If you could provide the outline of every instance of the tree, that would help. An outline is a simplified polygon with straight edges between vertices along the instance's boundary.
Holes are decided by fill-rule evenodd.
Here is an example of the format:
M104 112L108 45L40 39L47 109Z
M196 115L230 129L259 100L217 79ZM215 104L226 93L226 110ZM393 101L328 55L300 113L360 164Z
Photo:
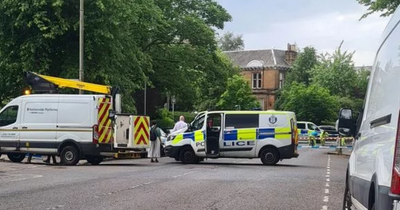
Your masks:
M293 64L291 70L287 73L286 80L285 84L283 88L277 91L276 95L277 99L275 103L275 109L283 109L282 106L286 99L285 97L286 95L282 93L290 89L291 84L294 82L305 84L307 87L311 82L311 70L318 64L317 55L316 49L312 47L305 47L302 52L301 51Z
M289 89L282 93L286 100L282 104L281 106L283 110L289 110L295 112L298 120L304 120L311 121L315 123L319 124L323 121L334 121L337 116L337 112L339 109L339 105L336 97L330 95L329 90L326 89L317 85L306 86L305 84L294 82Z
M123 106L124 112L135 112L135 104L131 96L138 90L143 89L145 81L165 94L169 93L177 94L187 89L183 97L195 95L197 89L192 84L200 85L198 81L210 75L228 74L220 66L225 66L218 57L217 46L214 29L223 29L224 23L231 20L231 17L223 7L213 0L194 0L190 1L170 0L132 0L128 1L116 0L94 0L85 2L85 81L118 86L122 89L124 102ZM2 76L1 80L10 81L0 85L0 101L19 95L23 85L22 72L27 70L65 78L78 78L79 27L79 1L56 0L52 1L2 0L0 5L0 71ZM223 84L227 82L227 77L218 77L215 84ZM212 87L211 83L201 83L202 87ZM189 103L194 104L194 96Z
M249 110L260 107L259 103L256 98L256 97L252 95L252 91L250 87L248 82L243 79L240 75L234 75L233 77L228 79L226 90L221 96L217 104L217 108L221 110L233 110L237 108L235 107L240 107L241 110Z
M357 0L359 4L361 4L368 7L368 12L361 17L360 19L366 18L369 15L376 12L381 12L381 16L384 17L388 16L394 13L397 8L400 4L400 0Z
M223 35L223 36L219 38L219 47L224 51L228 51L243 50L244 48L244 42L242 36L243 35L239 35L235 36L232 32L228 32Z
M293 82L303 83L304 84L308 86L310 82L311 78L310 77L310 71L318 64L317 55L315 48L311 47L305 47L303 51L304 52L299 53L299 55L293 64L291 70L288 74L286 79L286 83L289 84Z
M364 99L366 93L369 80L370 73L372 73L368 70L366 69L362 69L358 71L356 75L356 79L354 83L354 89L352 93L352 96L359 99Z
M354 87L354 82L357 77L353 62L352 57L354 53L342 52L341 48L343 41L333 54L326 53L320 56L320 61L311 72L312 74L312 83L316 84L329 90L331 94L334 94L340 96L349 96L353 93Z

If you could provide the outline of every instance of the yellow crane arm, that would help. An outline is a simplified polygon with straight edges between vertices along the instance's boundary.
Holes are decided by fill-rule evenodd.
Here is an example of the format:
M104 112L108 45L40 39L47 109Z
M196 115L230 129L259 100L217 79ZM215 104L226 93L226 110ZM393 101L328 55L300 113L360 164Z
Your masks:
M57 88L71 88L78 89L86 91L94 92L104 94L111 95L112 93L112 87L110 86L102 85L91 83L83 82L69 79L65 79L56 77L41 75L36 73L30 72L28 72L47 81L54 84L55 85L59 87Z

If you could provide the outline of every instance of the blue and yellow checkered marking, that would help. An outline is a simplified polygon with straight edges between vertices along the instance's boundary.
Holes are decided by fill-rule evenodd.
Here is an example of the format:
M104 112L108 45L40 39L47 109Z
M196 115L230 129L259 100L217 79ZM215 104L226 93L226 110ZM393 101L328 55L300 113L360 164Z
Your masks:
M224 132L224 141L231 141L250 140L259 140L268 138L283 139L290 139L291 137L291 129L289 128L261 128L257 129L238 129L227 131Z
M260 129L253 128L250 129L237 129L226 131L224 131L224 141L254 141L268 138L283 139L291 139L291 128L258 128ZM205 140L205 131L198 130L200 131L190 132L191 133L178 134L175 138L172 143L175 144L184 139L190 139L195 142L201 142Z
M233 130L229 131L225 131L224 134L224 140L227 141L235 141L237 140L237 136L238 134L237 130Z
M184 139L190 139L191 141L200 142L205 140L205 131L202 131L201 130L197 131L188 133L178 134L174 139L172 142L172 144L175 144Z

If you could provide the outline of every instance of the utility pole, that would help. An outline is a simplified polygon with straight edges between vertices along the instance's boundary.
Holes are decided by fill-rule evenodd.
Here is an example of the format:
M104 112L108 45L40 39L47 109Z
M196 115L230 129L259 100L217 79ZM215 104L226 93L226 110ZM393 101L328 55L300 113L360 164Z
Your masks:
M144 85L145 83L144 92L144 115L146 115L146 113L147 109L146 111L147 105L147 82L145 78Z
M174 119L175 115L174 117L175 107L176 99L174 94L171 99L172 101L172 111L173 119L175 122L175 117Z
M80 11L79 36L79 81L84 81L84 72L83 68L84 50L84 10L84 0L80 0ZM79 94L82 94L82 90L79 90Z

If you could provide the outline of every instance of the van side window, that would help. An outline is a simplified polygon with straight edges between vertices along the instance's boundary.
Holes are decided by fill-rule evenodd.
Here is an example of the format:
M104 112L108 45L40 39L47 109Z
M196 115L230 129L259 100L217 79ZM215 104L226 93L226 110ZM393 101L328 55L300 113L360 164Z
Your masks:
M194 121L193 122L191 126L192 126L192 130L194 131L199 130L203 127L204 123L205 116L204 115L198 118Z
M303 123L297 123L297 128L300 129L305 129L305 124Z
M226 118L225 127L232 127L236 129L243 128L258 128L259 126L259 114L226 114Z
M314 124L309 123L308 126L309 124L309 129L312 130L319 130L317 126Z
M0 126L5 126L10 125L16 122L17 120L18 110L18 106L11 106L7 108L2 112L0 114Z

